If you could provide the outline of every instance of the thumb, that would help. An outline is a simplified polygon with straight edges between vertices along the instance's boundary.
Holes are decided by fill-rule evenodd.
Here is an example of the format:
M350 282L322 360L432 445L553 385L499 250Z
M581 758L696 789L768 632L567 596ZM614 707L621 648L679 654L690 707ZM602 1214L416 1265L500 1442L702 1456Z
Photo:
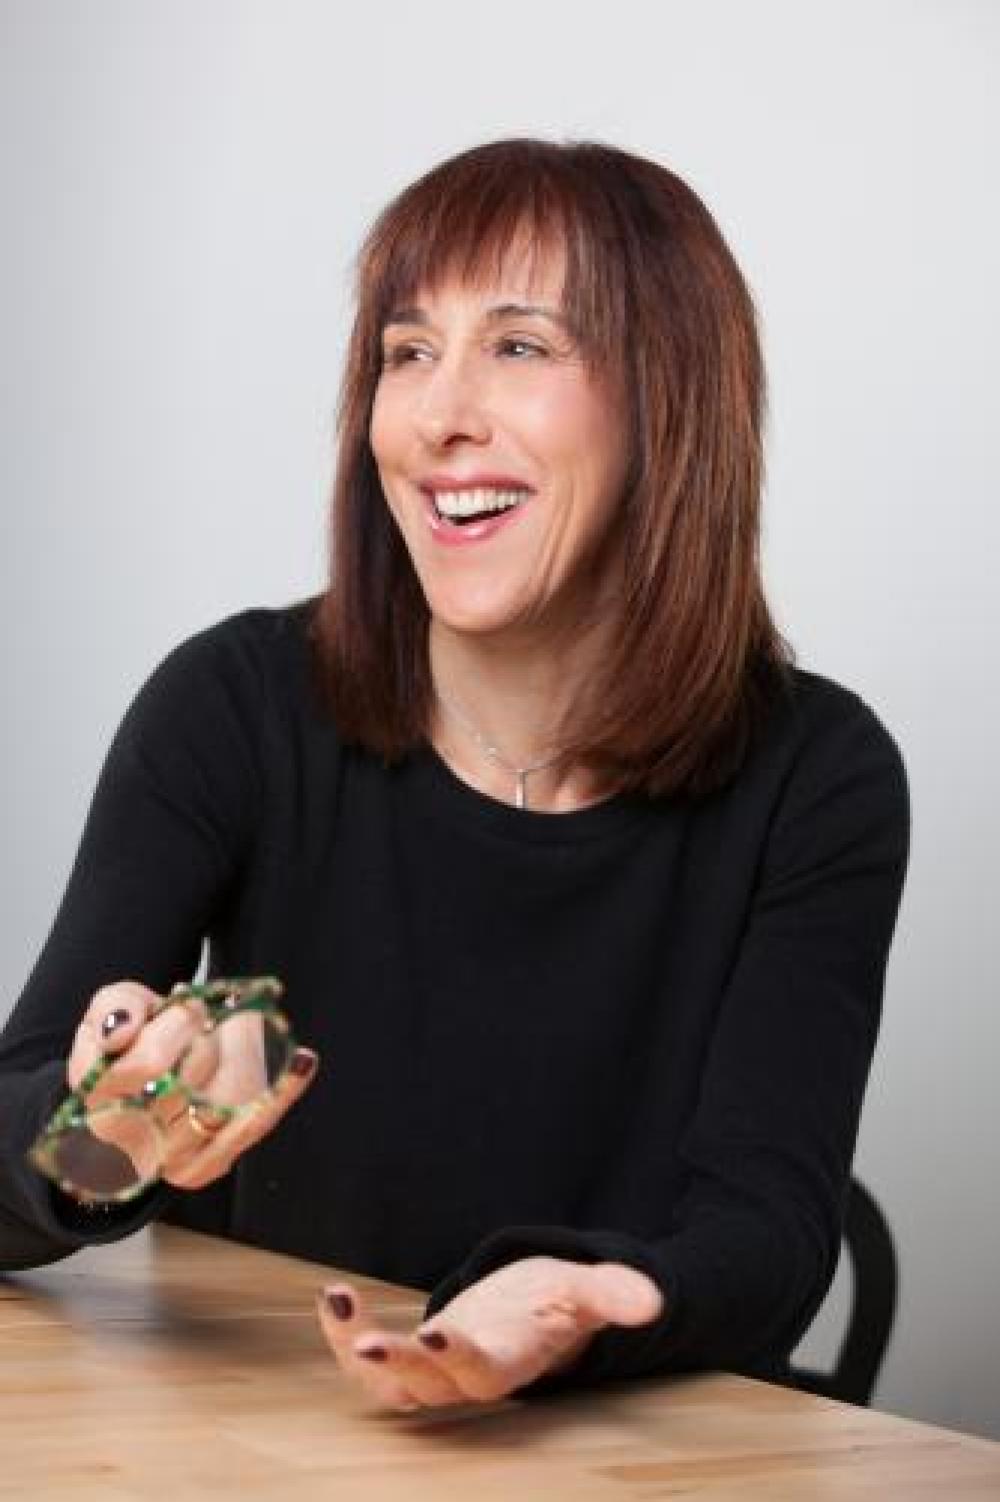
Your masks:
M597 1321L627 1326L639 1326L654 1321L662 1315L665 1305L662 1293L651 1277L636 1269L623 1264L607 1262L587 1267L580 1305Z

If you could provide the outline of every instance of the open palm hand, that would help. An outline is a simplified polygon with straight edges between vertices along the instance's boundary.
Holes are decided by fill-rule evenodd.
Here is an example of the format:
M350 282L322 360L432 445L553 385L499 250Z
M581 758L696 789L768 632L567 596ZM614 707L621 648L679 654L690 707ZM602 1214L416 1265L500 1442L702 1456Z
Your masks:
M401 1335L378 1326L366 1313L358 1291L345 1281L333 1284L319 1297L319 1318L326 1338L341 1367L383 1406L403 1410L499 1400L539 1377L575 1362L596 1332L608 1324L637 1327L659 1317L664 1301L655 1283L642 1272L618 1263L583 1264L540 1256L514 1261L469 1286L411 1334Z

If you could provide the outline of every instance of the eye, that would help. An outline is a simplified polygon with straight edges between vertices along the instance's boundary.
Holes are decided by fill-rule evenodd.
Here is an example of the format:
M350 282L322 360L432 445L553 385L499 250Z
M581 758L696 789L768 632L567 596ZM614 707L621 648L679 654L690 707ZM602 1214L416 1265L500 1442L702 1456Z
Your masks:
M394 368L414 361L425 356L429 357L430 352L424 347L410 343L400 343L383 350L382 361L383 367Z
M530 340L514 336L509 336L498 340L496 348L500 351L510 355L516 359L522 359L528 356L539 356L544 357L549 353L544 347Z

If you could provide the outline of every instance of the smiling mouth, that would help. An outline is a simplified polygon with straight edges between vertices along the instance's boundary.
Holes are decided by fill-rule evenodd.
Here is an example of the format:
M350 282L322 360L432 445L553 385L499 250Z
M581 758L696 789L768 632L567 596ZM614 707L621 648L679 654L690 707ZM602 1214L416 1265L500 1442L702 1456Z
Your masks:
M495 518L520 507L532 492L526 489L475 488L461 491L427 492L438 520L459 527Z

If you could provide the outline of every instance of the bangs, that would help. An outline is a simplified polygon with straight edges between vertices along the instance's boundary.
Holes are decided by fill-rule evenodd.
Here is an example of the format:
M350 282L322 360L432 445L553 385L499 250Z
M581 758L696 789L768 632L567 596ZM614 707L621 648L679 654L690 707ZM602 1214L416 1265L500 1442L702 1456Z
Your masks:
M578 170L570 159L545 143L513 141L487 155L475 151L451 160L422 178L393 201L371 229L358 261L358 305L361 322L377 337L394 310L451 280L479 289L500 282L512 258L526 262L530 281L534 281L540 259L552 254L566 257L561 309L584 356L621 364L627 300L613 210L593 175Z

